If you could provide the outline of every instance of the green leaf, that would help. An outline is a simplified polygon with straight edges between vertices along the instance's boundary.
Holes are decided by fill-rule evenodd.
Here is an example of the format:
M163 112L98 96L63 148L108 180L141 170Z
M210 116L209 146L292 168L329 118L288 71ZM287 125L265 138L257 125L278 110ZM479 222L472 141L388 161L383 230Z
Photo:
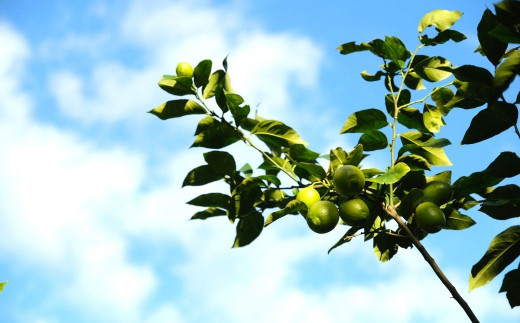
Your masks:
M374 178L367 179L367 181L369 181L382 184L391 184L395 183L401 179L404 175L410 171L410 167L407 165L403 163L397 163L394 167L390 167L385 173Z
M484 201L479 210L493 218L499 220L504 220L516 217L520 217L520 187L513 184L509 184L495 188L491 193L485 195L486 200Z
M260 212L254 212L240 219L236 228L236 237L233 244L232 248L242 247L247 245L254 241L261 233L263 229L264 218Z
M254 207L255 203L261 199L262 193L260 186L264 185L263 181L257 178L253 177L246 177L232 192L231 199L228 210L228 217L232 220L238 217L246 216L255 210Z
M433 57L429 57L417 63L413 68L414 72L418 75L423 79L430 82L437 82L445 79L452 75L451 73L441 69L443 67L451 67L451 63L446 59L439 56L435 56Z
M180 96L197 93L192 89L192 79L189 77L175 77L173 78L165 78L161 79L158 83L159 87L165 91L176 96Z
M412 215L415 211L416 207L423 201L423 191L416 188L412 188L408 194L404 196L404 197L401 201L401 203L397 209L399 215L408 220Z
M490 97L492 93L492 86L490 85L479 82L463 82L456 79L453 84L457 87L457 92L451 101L444 105L449 108L458 107L465 109L470 109L478 107L488 102Z
M460 230L467 229L477 223L470 217L461 213L454 209L452 209L450 213L446 218L446 223L444 227L444 229L456 230Z
M434 106L425 103L424 106L423 118L423 122L428 131L435 133L439 132L441 126L445 125L444 120L443 120L441 111Z
M215 149L219 149L225 147L234 143L240 139L240 138L235 129L231 126L213 119L210 123L208 118L203 125L204 128L205 129L199 132L201 124L199 123L197 130L198 134L194 142L191 147L202 147Z
M219 207L225 209L227 209L230 200L230 196L220 193L206 193L208 194L203 194L187 202L187 204L198 206L207 207Z
M215 207L211 207L203 211L200 211L196 213L192 216L190 220L194 220L198 219L200 220L204 220L211 217L221 216L226 215L226 211Z
M440 181L445 182L449 184L451 184L451 182L452 172L448 170L449 171L443 171L430 177L427 177L426 179L428 183L434 181Z
M326 173L324 169L318 164L309 163L301 162L296 162L295 165L300 168L304 169L306 171L311 175L316 177L321 180L325 178L326 177ZM295 172L297 172L297 169L295 169Z
M487 69L479 67L472 65L463 65L457 68L447 67L439 67L439 69L450 72L459 80L465 82L474 82L483 84L491 86L493 82L493 76Z
M273 175L259 175L261 176L257 176L257 178L264 180L272 184L273 184L278 187L281 185L281 181L280 180L277 176Z
M437 9L426 14L421 20L419 24L418 30L421 35L425 29L430 26L435 26L438 31L443 31L449 28L461 17L463 13L458 11L441 10Z
M340 240L333 245L328 251L329 255L331 251L336 248L343 244L350 242L353 238L353 235L357 233L363 227L357 226L355 226L350 228L347 231Z
M180 117L182 116L196 114L205 114L206 110L196 102L191 100L172 100L160 105L153 109L148 112L153 114L163 120Z
M212 74L210 76L207 84L203 86L203 90L202 94L204 99L207 99L212 97L215 96L215 92L218 86L222 86L221 85L224 81L226 73L222 70L218 70Z
M499 292L505 292L509 302L511 308L513 308L520 305L520 262L519 264L519 268L512 270L505 274L502 284L501 288L500 288Z
M435 91L432 95L432 100L436 103L437 109L439 109L441 113L445 116L450 112L451 108L446 106L453 98L454 94L452 90L448 88L435 88L434 91Z
M409 88L413 90L421 90L426 89L426 88L423 83L421 77L414 72L409 72L404 81L405 85Z
M210 60L202 60L194 69L194 82L196 87L199 88L207 85L209 81L209 77L211 73L212 65L212 61Z
M520 74L520 51L515 50L498 66L495 72L495 76L493 82L494 91L498 96L502 93L509 88L509 86L513 81L516 76Z
M331 148L329 157L330 161L329 168L329 173L333 174L336 170L339 167L346 164L347 160L347 156L348 154L340 147L335 148L337 149L332 149Z
M203 165L197 167L189 172L185 178L183 182L182 187L187 186L199 186L203 185L222 179L223 175L215 172L213 168L208 165Z
M349 42L342 45L340 45L337 49L341 52L339 53L345 55L356 52L366 51L370 49L370 45L363 43L359 44L359 45L354 42Z
M377 257L381 262L385 262L389 260L397 253L398 249L398 245L395 240L395 238L389 235L379 233L373 238L374 251Z
M289 152L289 156L293 159L297 161L306 162L314 162L319 156L319 154L311 150L307 149L304 145L300 144L296 144L291 146Z
M217 173L231 176L234 175L236 168L236 164L233 156L227 152L221 151L211 151L203 154L205 160L208 164Z
M515 32L511 29L505 25L501 23L498 23L489 33L489 35L504 43L516 43L516 44L520 43L520 37L517 32Z
M369 131L363 134L360 138L358 142L358 144L362 145L365 151L372 151L387 148L388 146L388 140L385 134L381 132L376 130L377 131Z
M393 116L395 113L395 102L394 98L392 94L389 94L385 95L385 106L387 111L390 116ZM410 103L411 97L411 92L408 90L404 89L401 93L397 101L397 105L399 108L406 104Z
M485 254L472 268L469 283L469 291L482 286L486 284L499 274L520 255L520 225L510 227L496 236L492 241Z
M498 65L502 56L505 52L507 48L507 44L502 42L490 34L490 31L494 29L499 23L495 15L488 8L484 12L480 22L479 23L477 29L478 33L478 37L482 51L488 59L494 66Z
M430 170L431 166L427 159L423 157L418 155L411 154L409 155L404 155L400 156L397 160L398 164L400 162L404 163L409 166L412 171L425 170Z
M475 116L473 118L470 125L463 138L461 144L473 144L490 138L508 129L517 123L518 115L518 111L515 105L500 101L488 104L488 107L482 110Z
M379 129L384 127L388 125L388 123L385 114L381 111L377 109L367 109L365 110L357 111L348 117L343 127L340 132L340 134L347 133L366 132Z
M216 119L211 116L208 115L201 119L198 124L194 135L196 136L208 129L218 122Z
M386 75L385 73L381 71L377 71L375 75L369 74L368 72L364 71L362 71L361 74L362 78L366 81L371 82L378 81L382 78L381 77Z
M483 172L491 176L499 178L508 178L513 177L520 174L520 158L513 152L502 152Z
M7 283L7 281L3 281L5 282L0 282L0 294L2 292L4 288Z
M498 178L487 174L483 172L476 172L468 176L464 176L460 178L453 184L454 192L454 198L459 198L475 193L483 196L486 192L488 187L491 187L496 185L502 181L502 178Z
M404 126L410 129L415 129L421 132L426 133L430 131L424 126L423 115L418 109L411 107L406 107L399 110L398 118L398 122Z
M241 107L240 105L244 102L243 98L239 95L235 94L225 94L227 107L231 112L235 120L236 126L240 126L250 113L250 106L246 105Z
M440 32L433 38L430 39L427 35L421 36L420 35L420 40L424 45L429 46L435 46L439 44L442 44L450 40L451 40L458 43L459 42L464 40L468 38L463 34L457 31L448 29Z
M298 200L294 199L295 200L290 201L284 208L274 212L269 215L266 220L263 226L267 226L273 222L284 216L288 214L295 213L299 211L302 211L307 209L306 205L302 202Z
M385 40L377 39L370 41L368 45L370 46L369 50L375 55L385 59L388 59L395 63L398 68L404 68L404 62L412 55L406 48L402 41L395 37L385 36Z
M441 147L451 144L448 140L443 138L439 139L436 139L428 135L418 132L411 131L413 132L407 132L400 135L403 145L399 152L399 156L403 154L404 151L409 151L413 154L419 155L427 159L430 164L440 166L451 166L452 164Z
M344 165L350 165L359 166L359 163L363 160L366 155L362 154L364 150L362 145L358 144L347 154L344 160Z
M253 173L253 171L251 165L248 163L247 163L243 165L238 171L242 173L247 177L251 176Z
M363 169L361 170L363 173L365 177L365 178L369 178L373 177L377 175L384 174L384 172L379 170L375 168L369 168L367 169Z
M298 144L307 145L307 143L301 139L297 133L293 129L279 121L273 120L264 120L259 123L251 130L251 134L255 134L256 135L263 140L272 141L278 143L282 143L283 146L289 147L294 144Z

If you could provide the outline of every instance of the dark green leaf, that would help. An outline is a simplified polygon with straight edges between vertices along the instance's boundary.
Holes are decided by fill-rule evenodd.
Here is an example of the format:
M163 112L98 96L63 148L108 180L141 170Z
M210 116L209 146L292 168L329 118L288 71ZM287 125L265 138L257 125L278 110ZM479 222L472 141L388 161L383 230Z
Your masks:
M363 134L360 138L358 142L358 144L362 145L365 151L372 151L387 148L388 146L388 140L385 134L381 132L376 130L377 131L369 131Z
M277 187L281 185L281 181L280 180L277 176L273 175L261 175L256 178L258 178L266 181L277 186Z
M342 45L337 48L339 50L341 54L345 55L356 52L365 51L369 50L370 48L369 44L363 43L359 44L359 45L354 42L349 42Z
M279 142L283 142L283 146L289 147L294 144L298 144L307 145L307 143L301 139L297 133L293 129L279 121L273 120L264 120L259 123L251 130L251 134L255 134L260 138L264 140Z
M326 173L324 169L320 165L311 163L300 162L296 162L295 165L300 168L304 169L306 171L311 175L316 177L320 179L320 180L325 178L326 177ZM295 172L297 171L295 168Z
M253 211L255 203L261 199L262 193L260 186L265 184L259 179L254 177L248 177L232 191L231 199L228 210L228 215L232 221L234 218L245 216Z
M398 122L404 126L410 129L415 129L421 132L426 133L430 131L424 126L423 118L423 114L417 109L412 107L406 107L399 110L398 118Z
M194 82L196 87L199 88L206 85L208 83L210 74L211 74L212 65L212 61L210 60L202 60L194 69Z
M449 108L458 107L465 109L470 109L481 106L489 101L489 99L492 93L492 88L490 85L479 82L462 82L458 80L454 80L454 84L457 88L457 92L451 101L444 105Z
M430 57L419 62L413 67L414 72L418 75L423 79L430 82L437 82L447 78L452 75L451 73L441 69L443 67L451 67L451 63L446 59L439 56Z
M398 68L404 68L404 62L412 55L406 48L402 41L396 37L392 37L386 36L384 41L380 39L376 39L372 41L368 44L370 46L369 50L374 54L385 59L388 59L395 63Z
M382 76L386 75L385 73L381 71L377 71L375 75L372 75L365 71L362 71L361 74L362 78L367 81L372 82L380 80Z
M515 50L498 66L495 72L495 76L493 82L494 90L497 96L498 96L506 90L513 81L516 76L520 74L520 51Z
M447 182L445 183L451 184L451 182L452 172L448 170L449 171L444 171L427 178L427 182L438 181Z
M498 22L499 23L495 15L487 8L484 12L480 22L479 23L477 28L478 32L478 38L481 45L482 50L485 55L492 64L496 66L498 65L502 56L505 52L507 48L507 44L502 42L488 33L497 26Z
M421 77L414 72L409 72L406 77L404 81L405 85L409 88L413 90L419 90L426 89L426 88L423 83Z
M225 147L234 143L240 139L239 135L237 134L236 130L229 125L215 120L207 125L205 129L199 133L198 133L192 146L193 147L202 147L215 149L219 149Z
M391 184L395 183L401 179L404 175L410 171L410 167L403 163L398 163L392 167L389 168L385 173L374 178L367 179L367 181L369 181L382 184Z
M496 102L490 103L487 108L482 110L473 118L469 127L465 134L461 144L473 144L490 138L504 131L513 126L517 123L518 115L518 111L516 105L500 101Z
M430 26L435 26L436 30L441 31L441 32L449 28L461 17L463 13L458 11L441 10L437 9L426 14L421 20L419 24L418 30L421 35L425 29Z
M442 44L450 40L452 40L455 42L459 42L465 40L467 37L463 34L457 31L448 29L438 33L434 38L430 38L426 35L420 37L420 41L427 46L435 46L439 44Z
M357 226L349 228L347 231L340 240L333 245L328 251L329 254L333 249L334 249L338 247L343 244L350 242L353 238L353 235L357 233L362 227Z
M448 88L435 88L434 91L435 91L432 95L432 100L436 103L437 107L444 116L445 116L450 112L451 108L446 106L453 98L454 94L452 90Z
M366 132L379 129L385 127L388 123L385 114L381 111L377 109L369 109L365 110L358 111L349 116L339 134L348 133L362 132Z
M509 302L511 308L513 308L520 305L520 263L519 268L512 270L505 274L501 287L499 292L505 292Z
M191 100L172 100L160 105L153 109L148 112L153 114L163 120L180 117L182 116L196 114L205 114L206 110L196 102Z
M463 82L472 82L481 83L486 85L491 86L493 82L493 76L487 69L479 67L472 65L463 65L457 68L447 67L439 67L439 69L450 72L459 80Z
M344 160L344 165L351 165L358 166L361 161L363 160L366 155L362 153L364 150L362 145L358 144L347 154Z
M454 192L454 198L459 198L475 193L482 195L486 193L488 187L491 187L496 185L502 181L502 178L498 178L487 174L483 172L476 172L468 176L464 176L460 178L453 184Z
M181 96L191 94L195 94L195 92L192 88L192 78L188 77L175 77L173 78L165 78L161 79L158 83L159 87L165 91L169 93L177 96Z
M516 43L516 44L520 43L520 35L505 25L501 23L498 23L489 33L489 35L504 43Z
M208 115L201 119L198 124L194 135L196 136L203 132L204 131L210 128L215 125L218 121L214 118L213 117Z
M232 176L235 172L236 168L236 164L233 156L227 152L221 151L211 151L203 154L205 160L209 166L213 168L215 172L226 175Z
M294 200L290 201L284 208L274 212L269 215L266 220L264 226L267 226L273 222L286 215L300 211L306 210L306 205L302 202L298 200L294 199Z
M400 135L403 145L399 152L399 156L403 154L405 151L409 151L413 154L419 155L427 159L432 165L445 166L450 166L452 165L442 148L443 147L451 143L447 140L442 138L440 139L436 139L428 135L419 132L415 132L407 132Z
M397 160L397 162L400 162L404 163L408 165L412 171L423 170L430 170L431 166L427 159L423 157L418 155L411 154L409 155L404 155L400 156Z
M385 95L385 106L387 111L390 116L393 116L395 111L395 103L394 98L392 94L389 94ZM397 101L397 106L400 107L409 103L410 103L411 97L411 92L408 90L404 89L401 93Z
M209 208L203 211L200 211L194 214L191 218L191 220L200 219L200 220L204 220L211 217L226 215L226 211L218 208L212 207Z
M495 188L491 193L485 195L486 200L484 201L479 210L493 218L499 220L509 219L515 217L520 217L520 187L513 184L509 184Z
M513 177L520 174L520 158L513 152L502 152L483 172L491 176L499 178L506 178Z
M472 218L466 215L462 214L453 208L448 216L448 213L446 219L446 225L445 223L444 229L456 230L462 230L468 228L472 226L477 223L472 219ZM445 213L446 215L446 210Z
M374 250L377 257L381 262L385 262L389 260L397 253L398 249L398 245L395 238L389 235L380 233L375 236L373 240Z
M261 233L263 229L264 218L260 212L254 212L240 219L236 228L236 237L232 247L234 248L246 246L255 240Z
M297 161L308 162L314 162L319 156L319 154L306 148L304 145L300 144L295 144L290 147L289 154L289 156L293 159Z
M198 206L209 207L219 207L225 209L227 209L230 198L228 195L220 193L206 193L208 194L203 194L187 202L187 204Z
M397 209L399 215L403 217L407 220L414 213L417 206L422 202L423 194L422 190L416 188L412 188L408 194L404 196L404 197L401 201L401 203Z
M335 148L337 149L331 149L329 157L330 161L329 168L329 173L333 174L337 168L341 166L346 164L347 160L347 156L348 154L340 147Z
M218 70L212 74L210 76L207 84L203 86L203 98L205 99L213 97L218 86L222 86L222 84L224 81L226 73L222 70Z
M213 168L208 165L204 165L197 167L189 172L185 178L183 182L182 187L187 186L198 186L203 185L222 179L223 175L215 172Z
M470 291L486 284L489 282L499 274L520 255L520 225L510 227L496 236L492 241L485 254L472 268L469 283L469 289Z

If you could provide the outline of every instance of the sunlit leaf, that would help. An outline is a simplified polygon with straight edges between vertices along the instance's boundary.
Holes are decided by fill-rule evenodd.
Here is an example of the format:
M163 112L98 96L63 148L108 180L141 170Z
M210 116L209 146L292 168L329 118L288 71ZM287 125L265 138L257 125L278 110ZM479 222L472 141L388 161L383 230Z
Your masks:
M182 116L196 114L205 114L206 110L200 105L196 102L191 100L172 100L160 105L153 109L148 112L153 114L163 120L180 117Z
M203 86L203 90L202 94L204 99L210 98L213 97L218 86L221 86L223 81L224 81L226 73L222 70L218 70L212 74L211 75L206 85Z
M369 44L363 43L359 44L359 45L354 42L349 42L342 45L337 48L340 52L341 54L345 55L356 52L365 51L369 50L370 48Z
M445 211L446 217L446 223L444 227L443 226L444 229L457 230L462 230L470 227L477 223L470 217L461 213L454 209L453 208L449 214L448 213L447 215Z
M412 171L421 170L430 170L431 166L427 159L421 156L412 154L408 154L410 155L404 155L400 156L397 160L397 162L402 162L408 165Z
M441 32L449 28L461 17L463 13L458 11L441 10L437 9L430 12L425 15L421 20L418 27L418 31L422 34L425 29L430 26L435 26L436 29Z
M171 94L178 96L188 95L191 94L195 94L195 92L192 88L192 78L188 77L175 77L173 78L165 78L161 79L158 83L159 87L165 91Z
M298 200L294 199L287 204L285 208L281 209L270 214L267 218L263 226L267 226L273 222L284 216L288 214L295 213L302 210L306 210L307 209L306 205L302 202Z
M388 140L385 134L379 131L375 130L376 131L369 131L364 133L360 138L358 142L358 144L364 145L363 146L364 150L367 151L372 151L387 148L388 146Z
M430 82L437 82L445 79L452 75L451 73L444 70L440 69L440 67L450 67L451 63L446 59L439 56L433 56L425 59L417 63L413 68L414 72L418 75L423 79Z
M410 167L407 165L403 163L397 163L397 164L392 167L391 167L383 174L373 178L367 179L367 181L369 181L382 184L392 184L400 180L404 175L410 171Z
M230 125L217 121L213 119L214 121L205 125L204 130L198 133L192 146L193 147L203 147L208 148L219 149L225 147L234 143L240 139L235 129L230 126Z
M257 124L251 131L251 133L256 135L265 139L268 138L276 140L282 140L285 146L289 147L294 144L298 144L307 145L307 143L301 139L297 133L293 129L279 121L273 120L264 120Z
M435 133L439 132L441 126L445 125L445 124L443 120L441 111L434 106L428 104L424 104L423 121L424 124L428 131Z
M509 86L517 75L520 75L520 51L515 50L496 68L495 75L493 82L494 91L499 95L509 88Z
M206 85L209 81L209 77L211 73L212 65L212 61L210 60L202 60L194 69L194 82L196 87L198 88Z
M319 156L319 154L311 150L310 150L303 145L301 144L295 144L290 147L289 154L289 156L293 159L297 161L308 162L314 162Z
M450 40L454 41L455 42L459 42L464 40L468 38L463 34L457 31L448 29L438 33L434 38L430 38L426 35L421 36L420 39L421 43L425 44L427 46L435 46L439 44L442 44Z
M347 133L366 132L379 129L384 127L388 125L388 123L385 114L381 111L377 109L367 109L365 110L357 111L348 117L343 127L340 132L340 134Z

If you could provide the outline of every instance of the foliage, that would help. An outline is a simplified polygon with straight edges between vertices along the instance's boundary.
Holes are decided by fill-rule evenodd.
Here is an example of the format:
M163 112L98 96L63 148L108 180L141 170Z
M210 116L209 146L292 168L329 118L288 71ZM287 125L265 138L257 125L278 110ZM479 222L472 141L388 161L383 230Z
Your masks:
M374 75L362 70L361 77L368 82L383 82L387 91L383 96L385 109L367 109L354 112L348 116L339 134L361 134L358 145L348 152L339 146L323 156L307 148L307 144L293 128L280 121L265 119L257 115L251 116L251 110L242 97L233 91L225 58L222 69L213 71L211 60L201 61L193 70L193 77L164 75L158 85L170 94L192 98L169 101L149 111L163 120L191 115L203 115L197 126L193 146L211 149L203 154L206 164L196 167L187 174L182 186L196 186L223 180L229 187L229 193L216 192L203 194L187 203L205 208L193 215L192 219L226 216L232 223L237 222L233 247L246 246L259 237L264 228L287 215L301 215L309 222L306 204L297 198L299 190L312 186L319 194L321 200L336 207L350 199L362 199L370 211L366 221L347 228L345 234L329 251L345 244L357 236L363 235L366 242L371 241L376 255L381 261L389 261L401 248L422 247L419 241L429 236L415 221L416 207L425 201L424 190L428 183L441 182L448 193L433 201L446 218L444 229L461 230L471 227L476 223L465 211L479 204L482 212L499 221L520 216L520 188L513 184L496 187L502 180L520 175L520 158L513 152L503 152L484 170L452 181L450 170L427 176L433 166L448 166L452 164L443 148L452 142L438 136L451 110L456 108L468 110L484 106L473 118L462 140L463 145L479 143L513 127L519 136L517 126L519 95L513 100L507 100L505 94L520 70L520 51L516 48L508 49L510 44L520 43L520 2L505 1L495 5L496 13L486 9L477 28L480 45L477 50L495 66L493 73L482 67L471 65L454 66L447 58L418 54L422 48L463 41L467 36L451 28L463 14L456 11L436 10L425 15L418 25L419 44L412 53L399 38L393 36L360 43L348 42L338 47L339 52L344 55L360 52L368 52L381 59L382 64ZM512 226L495 237L484 257L471 269L470 290L488 283L520 255L519 226ZM387 169L360 169L366 180L361 192L354 197L341 195L333 184L335 171L346 164L358 169L367 152L390 148L391 162ZM262 174L255 174L249 163L238 169L233 156L222 149L240 141L258 151L264 159L258 168ZM511 306L517 306L520 292L517 278L519 268L507 273L500 291L505 291ZM387 229L386 222L398 220L399 229ZM328 168L323 168L320 158L328 159ZM420 94L425 88L431 88L427 94ZM286 185L288 179L295 183Z

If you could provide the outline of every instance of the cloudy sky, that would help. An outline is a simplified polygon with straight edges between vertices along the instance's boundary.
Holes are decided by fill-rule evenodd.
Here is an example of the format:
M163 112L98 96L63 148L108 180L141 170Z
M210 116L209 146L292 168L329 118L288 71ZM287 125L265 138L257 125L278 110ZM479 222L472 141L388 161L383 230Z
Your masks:
M425 13L438 8L465 12L455 27L469 37L462 43L424 51L445 56L456 65L471 63L491 68L487 62L472 51L477 47L476 28L483 10L493 2L481 0L420 2L414 1L330 1L324 2L244 1L181 0L177 1L0 1L0 281L9 280L0 298L0 322L464 322L465 315L415 250L403 250L389 263L380 263L373 254L371 244L357 239L327 255L327 249L345 233L339 228L326 235L312 234L300 217L287 217L268 227L257 241L245 248L231 250L235 229L224 217L205 221L187 221L197 209L184 203L211 188L180 188L186 172L203 162L200 148L188 149L198 118L162 121L145 112L170 98L156 86L162 74L173 74L177 62L213 59L216 67L228 53L229 69L235 90L264 117L280 119L297 129L313 150L325 153L332 147L352 148L357 142L357 136L337 135L347 116L355 110L383 106L383 92L381 86L362 82L359 74L362 70L375 71L379 62L362 53L344 58L334 48L347 41L367 41L387 35L399 36L412 50L417 44L417 23ZM424 243L483 322L519 322L520 309L511 310L504 295L497 293L502 279L467 294L470 267L481 257L493 237L517 220L497 222L476 211L468 212L479 224L462 232L444 231L427 238ZM501 151L520 151L520 145L512 130L474 147L458 145L475 111L455 111L448 116L444 133L454 144L446 150L455 166L451 168L454 178L485 168ZM258 165L259 157L238 143L231 147L239 162ZM384 169L388 156L374 155L365 164ZM217 183L210 189L222 189Z

